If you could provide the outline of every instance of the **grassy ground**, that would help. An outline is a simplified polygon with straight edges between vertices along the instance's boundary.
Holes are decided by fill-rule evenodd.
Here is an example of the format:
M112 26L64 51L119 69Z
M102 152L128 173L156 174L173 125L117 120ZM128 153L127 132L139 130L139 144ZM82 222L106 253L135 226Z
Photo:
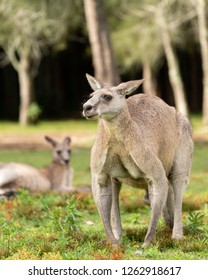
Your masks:
M0 259L208 259L208 143L196 143L195 148L193 166L190 183L184 195L183 211L184 239L178 242L171 241L170 233L164 226L163 219L159 221L157 232L157 243L149 248L141 251L141 245L148 227L150 211L149 207L142 204L143 191L124 186L120 196L123 231L122 243L120 248L114 248L102 242L105 238L104 231L93 200L91 194L85 194L72 196L55 194L31 195L23 189L13 201L0 201ZM27 150L23 151L12 149L14 150L0 150L0 161L9 162L13 160L30 164L36 167L42 167L50 162L50 150ZM89 142L82 147L75 145L72 155L72 164L75 171L74 186L90 184L90 176L89 163L90 151ZM96 124L74 122L74 127L71 126L70 131L81 131L85 132L88 125L93 133L96 129ZM0 123L0 130L7 134L11 133L18 134L18 128L15 132L16 126L9 130L7 124L4 131L4 125ZM41 131L54 133L54 128L46 123L39 126ZM66 123L62 126L61 121L56 129L63 132L66 128ZM27 134L30 128L22 129L23 133ZM30 133L38 133L32 127Z

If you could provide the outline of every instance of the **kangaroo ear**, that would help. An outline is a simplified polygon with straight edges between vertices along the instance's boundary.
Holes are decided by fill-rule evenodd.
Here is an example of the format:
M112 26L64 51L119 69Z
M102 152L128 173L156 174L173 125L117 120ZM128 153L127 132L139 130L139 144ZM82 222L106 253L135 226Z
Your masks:
M68 146L71 142L71 138L69 137L65 137L63 141L63 143L67 144Z
M102 88L104 86L92 76L88 74L86 74L86 77L92 89L95 91Z
M57 145L57 142L48 136L45 136L45 140L49 143L54 147Z
M124 96L126 95L130 95L132 93L143 83L144 79L140 79L142 80L135 80L119 84L116 88L116 89L119 93L120 94Z

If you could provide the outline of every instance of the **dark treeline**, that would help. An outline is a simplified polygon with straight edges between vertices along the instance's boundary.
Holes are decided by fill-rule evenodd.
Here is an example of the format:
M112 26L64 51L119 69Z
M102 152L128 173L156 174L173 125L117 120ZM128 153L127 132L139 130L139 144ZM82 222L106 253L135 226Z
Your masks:
M73 116L77 117L81 116L81 104L88 93L88 88L87 83L85 80L85 72L92 72L90 58L86 57L85 47L83 44L77 43L70 43L70 47L61 52L55 53L50 52L42 59L35 82L36 100L42 110L42 118L59 118ZM0 119L12 119L17 120L19 112L19 90L17 73L10 64L5 67L0 69L0 92L1 96L0 109Z
M42 59L35 82L36 96L37 101L42 110L42 118L54 118L77 117L81 117L82 104L90 90L85 77L85 73L93 74L93 70L91 57L87 53L89 46L87 42L74 42L66 49L55 54L50 52ZM181 71L185 87L186 94L191 113L196 113L201 111L202 97L202 75L200 54L197 50L190 52L186 52L178 50L177 53L179 59ZM0 118L18 120L19 91L17 74L10 64L5 67L0 69L0 93L1 97L0 108ZM174 105L174 100L167 72L167 64L165 58L162 58L160 62L160 69L157 75L157 90L160 96L170 105ZM126 72L122 75L122 80L138 79L142 77L142 69L139 68L134 71Z

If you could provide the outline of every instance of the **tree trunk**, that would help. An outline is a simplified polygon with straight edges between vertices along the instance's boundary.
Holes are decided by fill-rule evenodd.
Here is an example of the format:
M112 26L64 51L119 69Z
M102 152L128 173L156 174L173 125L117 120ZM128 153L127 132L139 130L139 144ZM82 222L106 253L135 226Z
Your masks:
M145 62L143 64L143 76L144 80L143 85L145 94L146 93L150 93L149 94L157 96L155 95L157 95L155 86L155 82L153 78L151 66L149 63Z
M19 112L19 121L20 125L24 126L28 124L29 122L29 108L31 104L32 100L33 92L33 78L30 72L30 61L28 57L24 56L22 56L19 62L18 72L19 84L20 103Z
M199 0L196 2L196 6L198 17L198 22L199 38L201 50L202 63L203 75L203 101L202 108L203 124L208 127L208 36L207 38L208 34L206 23L206 7L205 0Z
M188 114L188 107L184 91L182 79L181 79L179 67L176 56L173 49L169 32L167 28L167 24L164 18L161 7L158 10L158 19L160 30L162 42L167 61L168 67L168 72L170 81L173 91L175 102L175 103L177 110L187 116Z
M105 15L104 8L103 0L84 0L84 4L85 14L88 30L90 43L91 44L93 64L95 73L94 74L97 79L105 82L111 85L117 85L120 81L116 65L109 32Z

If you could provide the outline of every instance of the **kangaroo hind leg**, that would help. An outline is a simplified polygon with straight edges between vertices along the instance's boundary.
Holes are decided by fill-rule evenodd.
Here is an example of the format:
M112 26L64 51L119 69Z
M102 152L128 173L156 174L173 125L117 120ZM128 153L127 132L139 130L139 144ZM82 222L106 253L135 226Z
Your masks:
M167 198L166 203L163 210L163 216L166 226L172 229L174 224L174 195L172 186L169 181L169 185Z
M193 144L192 140L191 140L190 136L187 138L182 139L178 148L175 155L174 162L170 175L170 181L173 187L174 197L174 223L172 235L172 238L177 239L179 239L183 237L182 214L182 197L189 180L192 162Z
M113 178L111 181L112 181L112 199L111 216L111 220L113 233L116 239L119 241L121 237L122 233L122 229L120 216L119 201L119 195L122 183L116 179Z
M112 183L109 177L103 180L99 180L98 176L93 176L92 179L92 191L95 202L99 213L103 223L105 229L107 241L113 244L118 244L119 242L114 235L111 225L111 219L112 199ZM116 209L115 212L117 211Z

